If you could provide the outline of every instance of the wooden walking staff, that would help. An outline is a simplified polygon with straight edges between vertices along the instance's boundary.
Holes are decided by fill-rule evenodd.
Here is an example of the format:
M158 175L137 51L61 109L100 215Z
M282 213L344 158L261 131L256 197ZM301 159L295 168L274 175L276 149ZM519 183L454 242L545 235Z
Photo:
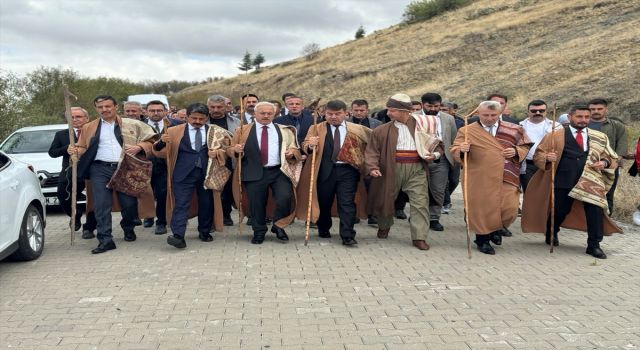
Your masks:
M550 205L550 232L550 253L554 253L554 245L553 243L555 239L555 173L556 161L551 161L551 182ZM553 136L553 132L555 131L557 110L557 106L554 102L552 117L551 146L552 152L555 152L555 139Z
M307 213L305 233L305 241L304 245L307 246L310 236L310 230L312 207L312 199L313 195L314 181L316 158L316 153L318 145L317 145L312 148L311 167L310 180L309 195ZM317 134L317 107L320 100L319 98L311 105L315 105L312 115L314 128Z
M466 230L467 242L468 258L471 259L471 243L469 226L469 217L468 194L468 163L469 151L464 155L463 166L463 173L464 171L463 187L464 207ZM468 118L472 116L478 110L478 106L474 110L464 117L464 124L465 128L464 142L468 144L468 132L466 128L468 125Z
M242 161L243 151L238 155L238 159L236 165L238 172L238 187L239 191L238 208L238 215L239 225L238 229L239 235L242 235L243 228L242 215L243 217L242 200ZM244 99L241 94L240 109L240 119L239 136L239 140L242 141L243 127L245 123Z
M71 179L72 183L71 196L71 216L69 224L70 232L70 245L73 245L74 241L75 223L77 199L77 163L72 156L70 160L71 162L72 174ZM71 107L70 98L72 97L77 100L76 96L70 93L67 86L63 84L63 90L65 110L65 115L68 125L68 131L70 146L75 148L75 131L73 127L71 112Z

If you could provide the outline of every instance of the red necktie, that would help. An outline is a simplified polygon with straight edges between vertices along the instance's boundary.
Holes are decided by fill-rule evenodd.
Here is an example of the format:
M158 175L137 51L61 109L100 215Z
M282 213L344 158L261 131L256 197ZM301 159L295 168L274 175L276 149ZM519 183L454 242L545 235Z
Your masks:
M333 138L333 147L331 160L335 163L337 162L337 158L340 150L340 135L339 126L336 126Z
M265 166L268 162L268 126L263 126L262 128L262 132L260 148L261 157L262 165Z
M81 133L81 129L77 129L77 132L76 139L79 140Z
M579 146L581 150L584 150L584 145L583 141L582 130L576 130L576 141Z

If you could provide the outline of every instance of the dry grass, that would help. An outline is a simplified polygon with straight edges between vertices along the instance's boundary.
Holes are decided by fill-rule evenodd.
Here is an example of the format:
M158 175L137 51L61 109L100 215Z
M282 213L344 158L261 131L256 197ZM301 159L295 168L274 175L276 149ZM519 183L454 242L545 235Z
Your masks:
M631 218L633 213L637 208L640 203L640 177L632 177L628 174L628 170L631 165L631 161L627 160L621 173L615 195L615 202L613 216L615 219L626 222L631 222ZM640 122L633 123L630 123L627 128L629 139L629 150L631 154L635 149L636 142L640 136Z

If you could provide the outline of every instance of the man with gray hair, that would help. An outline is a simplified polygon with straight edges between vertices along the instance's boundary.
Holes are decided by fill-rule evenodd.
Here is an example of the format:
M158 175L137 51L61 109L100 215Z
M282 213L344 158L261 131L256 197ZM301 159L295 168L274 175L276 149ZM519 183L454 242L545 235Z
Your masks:
M240 127L241 123L240 119L233 116L228 113L228 105L229 99L221 95L212 95L207 100L207 106L209 110L209 125L216 125L228 131L233 135L238 127ZM231 177L227 182L222 193L222 198L223 218L225 226L233 226L234 224L231 215L233 198ZM233 171L233 164L231 159L227 157L226 166L230 171Z
M480 252L494 256L495 252L489 241L501 246L502 241L502 231L515 221L519 204L519 191L520 183L519 172L521 163L525 160L532 144L521 125L499 120L502 108L498 101L485 101L479 104L478 111L479 120L459 129L455 140L449 151L457 163L463 163L463 158L467 157L467 178L463 177L463 182L466 187L465 205L468 215L468 224L471 231L476 233L476 243Z
M124 115L125 117L137 120L144 121L145 117L143 111L142 104L136 101L127 101L123 103L123 107Z

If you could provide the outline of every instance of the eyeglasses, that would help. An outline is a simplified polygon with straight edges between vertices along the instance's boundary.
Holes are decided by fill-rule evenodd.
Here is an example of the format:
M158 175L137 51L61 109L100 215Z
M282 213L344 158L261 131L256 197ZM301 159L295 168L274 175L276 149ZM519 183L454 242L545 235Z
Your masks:
M533 114L541 114L546 112L546 109L542 109L536 110L537 109L532 109L528 111Z

